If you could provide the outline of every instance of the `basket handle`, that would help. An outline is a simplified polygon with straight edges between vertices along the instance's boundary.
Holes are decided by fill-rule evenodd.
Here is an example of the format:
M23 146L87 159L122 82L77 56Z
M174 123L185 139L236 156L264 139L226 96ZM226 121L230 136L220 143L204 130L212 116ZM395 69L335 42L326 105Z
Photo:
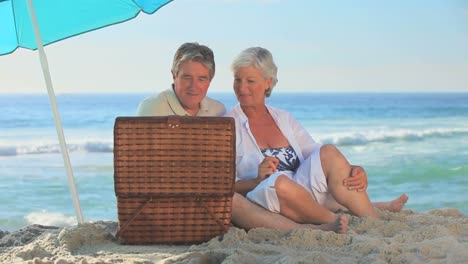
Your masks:
M125 222L121 228L120 227L117 233L116 232L116 237L118 237L125 232L130 225L139 214L150 204L153 198L151 197L132 215L132 216L130 219Z
M202 202L200 197L198 196L197 195L196 200L199 204L203 206L203 207L210 216L218 225L224 232L225 233L227 233L229 229L229 228L225 226L221 220L215 216L211 210L206 204Z

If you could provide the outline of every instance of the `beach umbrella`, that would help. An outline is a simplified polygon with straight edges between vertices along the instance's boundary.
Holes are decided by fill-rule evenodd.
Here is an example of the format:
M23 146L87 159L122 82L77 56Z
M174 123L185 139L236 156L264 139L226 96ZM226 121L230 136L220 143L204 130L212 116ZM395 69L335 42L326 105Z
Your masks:
M80 224L84 222L67 148L56 100L46 55L43 46L74 36L97 29L129 20L136 17L141 12L152 14L172 0L34 0L0 0L0 55L10 54L20 47L35 50L37 49L48 93L53 114L61 151L65 166L77 220Z

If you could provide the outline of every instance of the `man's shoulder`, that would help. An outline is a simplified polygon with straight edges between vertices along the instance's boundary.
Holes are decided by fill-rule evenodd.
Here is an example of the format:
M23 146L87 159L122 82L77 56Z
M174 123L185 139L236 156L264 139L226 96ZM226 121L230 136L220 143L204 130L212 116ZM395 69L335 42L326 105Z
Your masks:
M211 98L207 96L205 98L207 102L210 106L215 106L225 108L224 104L221 102L215 99Z
M207 96L204 99L207 106L208 114L208 115L213 116L222 116L226 113L226 109L223 103L215 99L214 99Z
M151 95L142 100L138 107L137 115L142 116L148 116L169 115L174 114L170 106L168 101L167 94L169 90L165 90L157 94Z
M167 91L162 91L162 92L148 96L149 97L144 98L142 102L141 103L147 104L151 104L157 102L165 101L166 99L166 95L165 95Z

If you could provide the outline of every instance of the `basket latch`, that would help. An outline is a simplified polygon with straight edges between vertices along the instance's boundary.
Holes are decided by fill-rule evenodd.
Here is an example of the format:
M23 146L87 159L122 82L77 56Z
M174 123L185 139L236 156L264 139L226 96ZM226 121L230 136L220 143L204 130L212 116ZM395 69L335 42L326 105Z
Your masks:
M180 119L179 117L175 115L170 115L172 116L168 116L168 118L167 123L169 128L178 128L180 124Z

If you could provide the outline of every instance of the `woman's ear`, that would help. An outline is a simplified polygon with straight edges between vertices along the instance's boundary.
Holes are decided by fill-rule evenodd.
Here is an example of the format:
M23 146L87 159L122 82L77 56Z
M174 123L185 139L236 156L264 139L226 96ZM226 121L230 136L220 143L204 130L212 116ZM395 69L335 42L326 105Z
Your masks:
M272 82L272 77L271 77L267 79L266 82L266 87L267 87L265 91L266 92L268 92L270 90Z

